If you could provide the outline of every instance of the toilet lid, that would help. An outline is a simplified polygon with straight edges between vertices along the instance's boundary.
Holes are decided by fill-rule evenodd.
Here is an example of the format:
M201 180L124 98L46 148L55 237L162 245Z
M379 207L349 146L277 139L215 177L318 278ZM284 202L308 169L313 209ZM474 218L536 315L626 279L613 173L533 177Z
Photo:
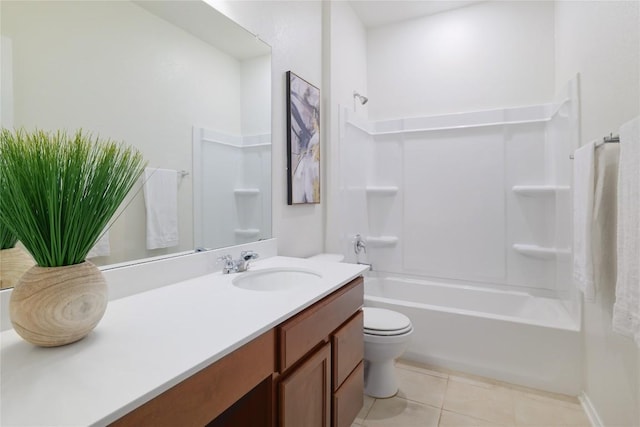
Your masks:
M390 310L380 308L368 307L363 307L364 317L364 332L374 335L399 335L408 332L412 329L412 325L410 319L406 316L400 313Z

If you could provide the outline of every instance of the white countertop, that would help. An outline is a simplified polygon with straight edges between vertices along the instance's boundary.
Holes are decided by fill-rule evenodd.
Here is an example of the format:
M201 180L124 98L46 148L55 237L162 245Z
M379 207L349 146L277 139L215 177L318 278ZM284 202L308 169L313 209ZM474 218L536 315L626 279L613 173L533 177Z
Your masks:
M0 426L79 426L108 424L243 345L362 274L368 267L360 265L323 262L297 258L273 257L253 263L251 271L274 267L295 267L312 269L323 274L319 284L282 291L260 291L244 290L232 285L231 281L237 274L223 275L218 272L109 302L106 314L94 331L81 341L64 347L41 348L25 342L11 329L0 334L1 351Z

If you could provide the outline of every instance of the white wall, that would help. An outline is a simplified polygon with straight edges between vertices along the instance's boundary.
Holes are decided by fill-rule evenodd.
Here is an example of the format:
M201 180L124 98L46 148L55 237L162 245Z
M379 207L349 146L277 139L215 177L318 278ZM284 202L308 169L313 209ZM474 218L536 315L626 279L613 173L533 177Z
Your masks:
M15 114L14 125L50 129L66 128L72 130L79 128L134 145L140 149L150 166L180 170L191 170L191 128L195 124L235 134L240 134L240 64L234 59L189 34L129 2L3 2L2 32L13 39ZM142 194L137 197L111 229L111 256L96 260L102 265L193 248L191 176L179 182L179 223L180 245L174 248L149 251L145 250L145 215Z
M581 144L600 138L612 132L616 134L621 124L640 114L640 3L636 1L560 1L555 4L556 20L556 82L560 83L576 72L580 72L581 90ZM603 424L607 426L640 426L640 352L631 340L611 332L612 307L614 296L614 282L605 285L594 303L585 303L583 323L584 345L584 391Z
M240 63L241 78L242 82L241 88L242 130L242 136L269 134L271 129L271 55L265 55L260 57L244 60Z
M326 238L325 243L327 252L345 253L348 249L348 236L344 236L345 223L348 213L341 197L341 186L346 184L341 174L341 168L345 166L344 161L345 147L341 147L340 128L340 107L347 107L353 113L366 118L368 105L363 106L359 104L354 107L353 91L367 95L366 29L355 14L350 4L346 2L325 2L324 42L328 50L324 63L325 70L329 70L327 78L329 92L325 106L326 123L329 137L326 145L328 153L325 157L328 161L325 168L327 172L326 185ZM365 165L361 162L360 169L364 169ZM358 167L357 163L351 167Z
M323 199L320 204L287 206L286 143L286 85L285 72L291 70L322 90L322 5L320 1L255 1L205 0L218 10L258 36L272 47L272 166L273 236L277 237L279 255L306 256L323 251L324 230ZM324 168L321 172L322 186L326 185L326 174ZM322 144L326 146L326 129L322 128Z
M422 18L370 29L367 41L368 76L370 104L369 117L375 120L402 117L422 116L520 106L547 102L553 97L554 81L553 2L492 1L478 4Z

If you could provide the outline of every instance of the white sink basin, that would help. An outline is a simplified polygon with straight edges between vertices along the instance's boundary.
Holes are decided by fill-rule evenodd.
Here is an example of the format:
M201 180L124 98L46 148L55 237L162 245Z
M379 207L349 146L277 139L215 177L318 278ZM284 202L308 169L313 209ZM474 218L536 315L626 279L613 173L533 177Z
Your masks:
M232 280L232 284L237 287L249 290L262 291L279 291L286 290L318 284L323 276L320 273L313 270L300 268L278 267L280 268L268 268L242 273Z

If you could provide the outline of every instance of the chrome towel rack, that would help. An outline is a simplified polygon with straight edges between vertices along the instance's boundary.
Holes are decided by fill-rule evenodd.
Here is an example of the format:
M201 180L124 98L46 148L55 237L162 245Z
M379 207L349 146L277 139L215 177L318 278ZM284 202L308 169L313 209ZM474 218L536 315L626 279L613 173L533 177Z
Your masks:
M620 141L619 135L613 135L612 133L608 136L602 137L602 141L598 141L595 145L596 148L602 146L603 144L610 143L619 143ZM568 156L570 157L569 158L573 160L574 159L574 155L572 154Z

